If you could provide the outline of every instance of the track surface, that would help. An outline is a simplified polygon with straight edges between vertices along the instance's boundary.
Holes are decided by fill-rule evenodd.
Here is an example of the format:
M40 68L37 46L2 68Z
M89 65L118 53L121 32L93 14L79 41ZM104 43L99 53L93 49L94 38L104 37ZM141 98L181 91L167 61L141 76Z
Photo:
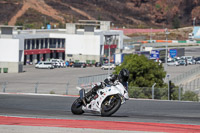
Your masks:
M62 119L85 120L108 121L141 122L165 123L178 124L200 125L200 103L196 102L189 102L167 101L162 101L140 100L130 100L125 103L112 117L102 117L97 114L92 114L86 113L80 116L74 115L71 112L71 105L76 98L77 97L59 96L32 95L16 95L14 94L10 95L4 94L0 94L0 115L5 116L13 116L28 117L39 118L58 119Z

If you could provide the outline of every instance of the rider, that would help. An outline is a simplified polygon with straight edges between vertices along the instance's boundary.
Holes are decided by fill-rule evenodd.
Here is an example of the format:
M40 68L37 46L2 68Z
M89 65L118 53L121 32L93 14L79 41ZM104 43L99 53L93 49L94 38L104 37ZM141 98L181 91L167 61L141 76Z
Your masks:
M113 74L109 76L109 77L104 80L104 82L100 82L100 83L94 85L91 90L87 93L86 92L85 98L83 102L85 103L83 104L89 103L94 96L95 96L98 89L105 88L105 86L111 85L117 80L122 83L123 86L127 89L128 89L128 83L127 83L129 76L129 71L126 69L122 69L119 74L120 75L117 75Z

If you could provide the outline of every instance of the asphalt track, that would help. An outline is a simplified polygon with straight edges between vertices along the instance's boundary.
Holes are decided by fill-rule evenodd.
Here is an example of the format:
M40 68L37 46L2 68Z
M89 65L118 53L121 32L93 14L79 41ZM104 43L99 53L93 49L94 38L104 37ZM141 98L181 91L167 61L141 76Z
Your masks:
M45 95L40 95L6 94L0 94L0 125L27 126L54 127L86 129L116 130L125 131L140 131L163 132L200 132L200 102L190 102L168 101L146 100L142 100L132 99L126 102L113 116L109 117L102 117L98 114L94 114L86 113L82 115L73 115L71 112L71 105L76 98L76 97L67 96Z

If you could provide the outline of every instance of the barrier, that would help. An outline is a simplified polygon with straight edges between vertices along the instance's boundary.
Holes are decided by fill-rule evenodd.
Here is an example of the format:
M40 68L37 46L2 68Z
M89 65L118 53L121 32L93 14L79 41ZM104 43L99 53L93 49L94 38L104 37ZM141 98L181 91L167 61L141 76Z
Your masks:
M101 74L99 75L87 76L83 77L79 77L78 80L78 85L81 86L91 86L93 82L94 83L105 81L103 80L106 79L108 76L108 74Z
M186 72L181 74L176 77L172 78L171 81L177 85L178 85L184 82L190 78L194 76L199 74L200 72L200 66L197 67Z
M184 40L179 40L178 43L186 43L185 39L184 41L182 41Z

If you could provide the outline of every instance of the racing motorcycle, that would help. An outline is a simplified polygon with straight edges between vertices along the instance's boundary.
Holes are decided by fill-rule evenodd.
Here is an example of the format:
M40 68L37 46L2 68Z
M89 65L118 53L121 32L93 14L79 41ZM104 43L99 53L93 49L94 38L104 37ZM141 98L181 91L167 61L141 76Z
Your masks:
M94 113L98 113L102 115L100 116L110 116L116 112L125 101L129 99L128 92L124 86L117 80L111 85L108 85L101 89L98 89L96 93L91 99L89 103L84 103L83 100L85 97L85 89L80 87L77 87L79 90L80 97L75 100L71 107L71 110L73 114L80 115L86 112Z

